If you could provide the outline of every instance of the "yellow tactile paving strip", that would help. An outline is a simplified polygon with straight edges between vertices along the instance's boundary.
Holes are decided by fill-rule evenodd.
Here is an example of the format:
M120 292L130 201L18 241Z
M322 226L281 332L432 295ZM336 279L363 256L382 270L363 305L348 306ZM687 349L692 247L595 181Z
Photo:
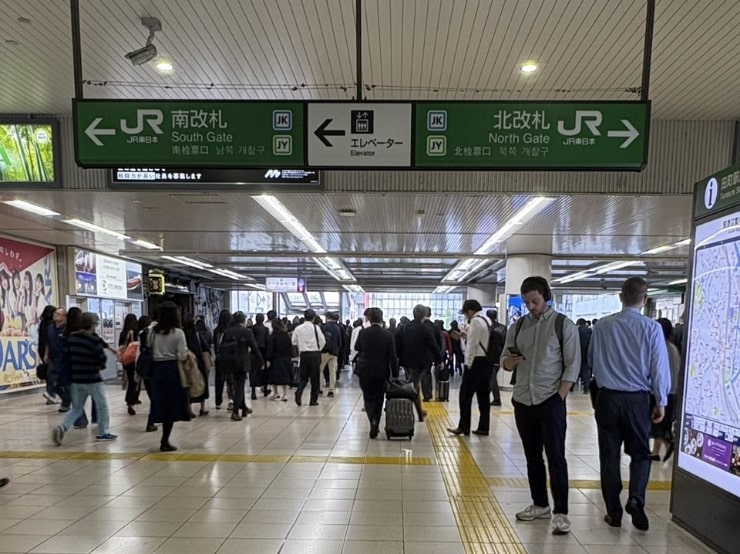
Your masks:
M49 451L0 451L0 459L28 459L85 460L113 460L118 459L133 460L201 462L271 463L325 463L383 465L433 465L437 462L433 458L400 456L396 457L362 456L355 457L323 456L289 456L253 455L235 455L186 454L127 452L110 453L102 452L81 452L53 450Z
M514 553L519 554L526 554L526 550L507 518L500 505L490 492L488 480L484 477L463 439L450 435L445 428L449 425L446 409L443 404L425 404L428 413L427 426L447 490L466 554Z
M490 486L502 488L528 488L529 484L526 478L505 478L491 477L486 479ZM570 480L569 483L570 488L579 489L601 489L601 484L599 480ZM648 490L654 490L667 491L671 490L671 481L650 481L648 484ZM623 488L629 488L629 482L623 481Z

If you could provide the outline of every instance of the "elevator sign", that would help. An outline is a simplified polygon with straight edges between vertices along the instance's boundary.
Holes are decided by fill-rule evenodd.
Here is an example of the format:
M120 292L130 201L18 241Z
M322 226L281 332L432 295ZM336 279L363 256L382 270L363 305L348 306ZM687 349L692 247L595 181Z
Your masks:
M420 168L525 169L641 169L646 162L649 105L645 103L576 103L544 102L536 103L490 102L421 103L416 103L415 144L414 166Z

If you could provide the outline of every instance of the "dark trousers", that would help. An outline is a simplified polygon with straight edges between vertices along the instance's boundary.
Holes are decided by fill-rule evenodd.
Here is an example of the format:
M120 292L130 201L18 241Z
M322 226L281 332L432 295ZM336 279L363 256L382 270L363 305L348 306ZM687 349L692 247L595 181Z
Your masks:
M219 366L222 364L216 364L215 373L215 402L216 406L221 406L223 402L223 393L227 380L222 367ZM228 387L227 389L227 395L229 392Z
M621 457L621 446L624 441L624 452L631 457L630 467L629 498L637 500L641 506L645 506L645 493L649 478L651 466L649 439L651 420L650 393L646 392L621 392L600 388L597 396L595 417L597 424L602 493L605 501L607 513L617 520L621 519L622 509L620 498L622 483L620 471Z
M423 421L423 410L421 400L422 394L421 392L423 379L425 373L430 373L430 368L423 368L405 367L406 378L413 383L417 393L415 401L419 421Z
M233 413L238 414L240 410L246 410L245 393L245 385L247 376L245 372L239 372L232 375L231 386L231 390L233 405Z
M310 379L311 388L310 399L310 403L316 403L318 399L320 387L320 376L321 352L300 352L300 371L301 379L296 393L299 398L302 398L303 392Z
M543 458L543 446L546 453L555 513L568 514L568 470L565 455L566 415L566 403L557 392L541 404L529 406L513 401L516 423L525 453L531 497L534 505L540 507L549 507L547 488L547 474Z
M586 365L582 365L580 370L579 379L581 383L582 392L586 392L590 383L592 373L591 368Z
M152 418L151 405L153 396L151 379L147 378L142 378L142 382L144 386L146 393L150 403L150 408L147 420L147 427L150 427L154 425Z
M370 422L371 426L378 426L381 418L384 403L385 385L385 379L366 379L360 376L360 386L363 393L364 406L366 414Z
M491 373L490 384L490 390L493 394L493 401L499 403L501 402L500 390L497 379L497 375L500 368L499 364L494 364L493 369Z
M127 376L127 388L125 397L125 401L128 406L133 406L137 404L139 400L139 384L136 379L135 363L122 366Z
M476 357L471 367L466 367L463 373L459 394L460 417L458 428L467 433L471 430L472 404L473 397L476 395L480 414L478 426L478 431L488 432L490 425L490 409L489 396L492 368L485 357Z
M426 372L422 373L421 380L421 390L423 398L425 402L429 402L433 395L433 390L432 373L430 368Z

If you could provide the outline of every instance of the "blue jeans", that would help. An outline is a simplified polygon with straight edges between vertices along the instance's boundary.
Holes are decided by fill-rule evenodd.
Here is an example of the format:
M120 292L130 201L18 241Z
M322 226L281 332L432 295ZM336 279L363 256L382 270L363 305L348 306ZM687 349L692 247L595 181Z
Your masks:
M106 396L103 382L96 383L71 383L72 409L66 415L61 425L64 431L67 432L84 412L84 407L88 397L92 397L97 409L98 425L98 435L106 435L109 431L109 408Z

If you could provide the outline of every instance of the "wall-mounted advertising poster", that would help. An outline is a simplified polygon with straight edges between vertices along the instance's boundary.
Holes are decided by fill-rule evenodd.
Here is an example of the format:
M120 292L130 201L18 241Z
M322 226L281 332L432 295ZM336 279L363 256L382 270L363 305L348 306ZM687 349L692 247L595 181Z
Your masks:
M125 300L143 300L142 265L116 258L95 253L87 250L72 248L74 263L73 273L72 277L74 285L73 294L80 296L89 296Z
M40 385L35 376L37 361L38 327L41 314L45 307L50 304L56 305L56 263L54 249L8 239L0 237L0 394L20 388Z

